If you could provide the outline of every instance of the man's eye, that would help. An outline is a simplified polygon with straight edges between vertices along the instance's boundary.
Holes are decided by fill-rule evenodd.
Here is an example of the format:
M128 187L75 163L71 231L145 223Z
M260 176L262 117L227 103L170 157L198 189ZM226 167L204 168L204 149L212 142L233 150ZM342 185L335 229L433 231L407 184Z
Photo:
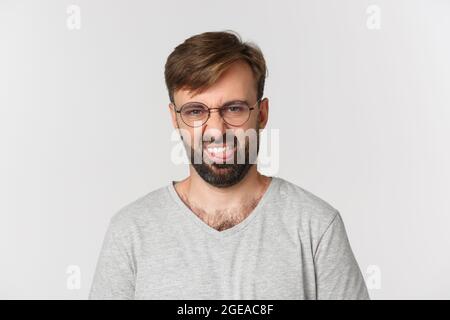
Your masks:
M233 106L228 106L226 109L227 112L234 113L238 113L243 111L245 107L237 105L231 105Z
M203 115L205 111L204 110L203 108L188 108L190 109L184 110L184 114L190 116L196 116Z

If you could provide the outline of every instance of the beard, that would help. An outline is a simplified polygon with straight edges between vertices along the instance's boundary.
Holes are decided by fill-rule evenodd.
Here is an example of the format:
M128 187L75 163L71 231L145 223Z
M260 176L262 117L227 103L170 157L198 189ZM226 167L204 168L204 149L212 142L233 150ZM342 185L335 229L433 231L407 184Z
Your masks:
M237 147L234 153L233 163L218 163L214 162L210 163L205 163L203 155L203 146L196 151L192 146L185 145L186 150L190 150L191 157L190 162L200 177L206 182L213 186L220 188L224 188L232 186L241 181L246 176L252 165L256 164L256 160L259 150L259 129L258 127L256 138L257 138L256 151L256 155L250 155L250 139L245 138L244 146L240 146L235 136L233 137L234 143ZM238 163L238 155L239 153L245 157L243 163ZM195 159L202 159L201 163L196 163ZM222 141L225 141L225 134L224 136Z

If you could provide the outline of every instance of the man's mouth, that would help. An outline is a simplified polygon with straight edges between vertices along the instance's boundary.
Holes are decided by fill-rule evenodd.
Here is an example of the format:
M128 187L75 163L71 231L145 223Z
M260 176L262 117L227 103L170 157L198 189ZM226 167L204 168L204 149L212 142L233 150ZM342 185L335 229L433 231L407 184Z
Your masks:
M205 147L204 146L204 150L210 160L217 163L225 163L232 158L236 150L236 146L229 146L225 144L221 144L219 145L209 145Z

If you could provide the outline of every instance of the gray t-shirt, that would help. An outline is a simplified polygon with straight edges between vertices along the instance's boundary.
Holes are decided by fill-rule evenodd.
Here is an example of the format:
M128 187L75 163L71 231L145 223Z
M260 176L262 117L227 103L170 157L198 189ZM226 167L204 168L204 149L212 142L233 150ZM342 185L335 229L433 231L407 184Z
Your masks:
M88 299L369 299L365 282L349 243L340 213L325 201L296 185L280 177L272 177L271 183L256 207L247 218L231 228L219 231L207 225L186 206L175 190L174 181L143 196L119 210L111 219L103 244Z

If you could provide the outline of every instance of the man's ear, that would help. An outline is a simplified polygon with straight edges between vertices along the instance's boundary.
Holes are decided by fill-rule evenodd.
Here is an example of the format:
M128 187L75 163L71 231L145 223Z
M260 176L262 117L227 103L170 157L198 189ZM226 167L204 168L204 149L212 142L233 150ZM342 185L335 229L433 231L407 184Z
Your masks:
M259 127L260 129L264 129L266 125L268 120L269 106L269 102L268 98L263 98L265 99L261 100L259 108L259 116L258 114Z
M175 107L173 103L171 101L168 106L171 117L172 124L175 129L179 128L178 127L176 115Z

